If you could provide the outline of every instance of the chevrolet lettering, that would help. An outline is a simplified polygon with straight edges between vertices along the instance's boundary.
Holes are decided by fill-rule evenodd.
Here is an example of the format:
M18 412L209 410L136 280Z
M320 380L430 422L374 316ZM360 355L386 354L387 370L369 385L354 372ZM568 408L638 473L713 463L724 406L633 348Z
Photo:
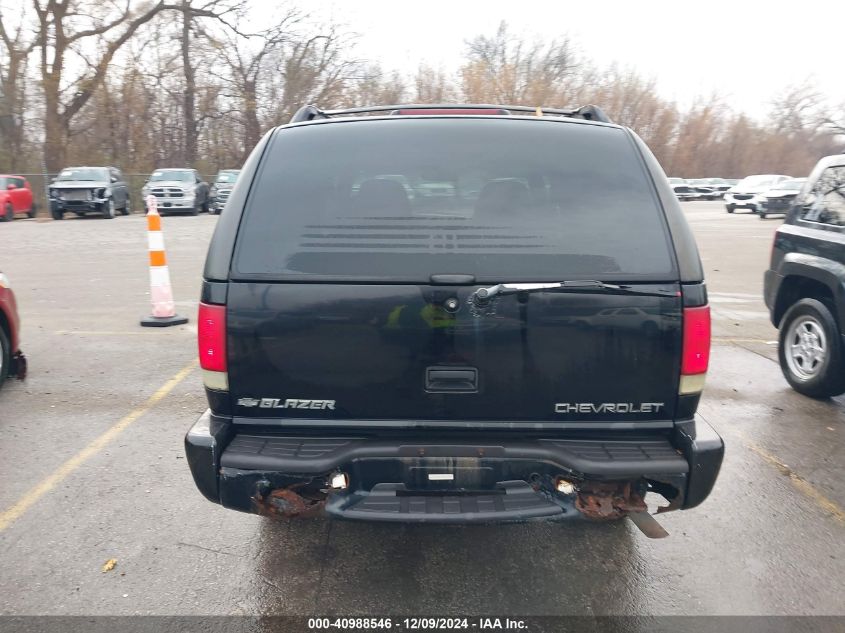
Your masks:
M485 523L569 519L614 520L628 517L649 536L665 534L647 509L689 510L704 502L716 481L724 450L721 438L696 412L705 381L710 349L710 314L702 267L691 232L668 180L649 149L631 130L615 124L595 105L556 110L543 107L439 104L373 106L330 111L306 104L288 124L268 131L241 168L211 239L204 270L198 324L199 353L209 407L185 436L188 461L197 487L208 499L230 509L278 517L325 515L335 519L431 523Z
M591 403L559 403L555 405L555 412L563 414L580 413L614 413L618 414L627 413L658 413L664 408L664 403L660 402L645 402L640 404L630 403L603 403L599 404Z

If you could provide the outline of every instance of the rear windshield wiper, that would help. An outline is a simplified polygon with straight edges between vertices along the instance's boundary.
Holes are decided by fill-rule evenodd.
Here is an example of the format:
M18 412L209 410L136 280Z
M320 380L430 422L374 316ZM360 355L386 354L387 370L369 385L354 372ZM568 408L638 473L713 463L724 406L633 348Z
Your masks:
M484 305L496 296L520 293L527 293L548 291L575 290L605 290L638 293L629 286L623 285L608 284L597 280L570 280L561 282L541 283L523 283L499 284L486 288L479 288L471 295L471 301L476 305ZM647 294L653 294L653 292L648 292Z

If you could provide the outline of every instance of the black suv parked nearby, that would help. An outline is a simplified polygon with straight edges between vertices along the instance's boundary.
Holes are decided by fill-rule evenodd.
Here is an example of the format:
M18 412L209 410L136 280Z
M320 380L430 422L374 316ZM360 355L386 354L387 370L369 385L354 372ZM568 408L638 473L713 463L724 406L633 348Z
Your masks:
M765 274L765 298L774 325L779 328L779 359L784 376L795 390L812 397L829 397L845 392L845 154L822 158L796 197L783 225L777 230L773 246L770 269Z
M269 131L246 162L215 230L206 261L199 317L199 350L209 409L186 434L187 457L197 486L208 499L237 510L286 517L324 512L340 518L392 521L481 522L582 516L604 520L629 516L649 536L666 535L646 509L646 492L662 494L671 510L696 507L709 495L720 467L724 444L711 427L695 415L708 363L710 336L709 306L696 246L671 187L651 152L631 130L611 124L597 107L557 110L499 106L390 106L327 112L306 105L288 125Z

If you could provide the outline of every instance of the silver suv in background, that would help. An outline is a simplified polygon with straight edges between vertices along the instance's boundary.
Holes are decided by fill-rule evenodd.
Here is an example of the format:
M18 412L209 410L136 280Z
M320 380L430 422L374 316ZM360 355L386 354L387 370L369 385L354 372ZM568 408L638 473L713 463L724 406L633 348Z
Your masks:
M159 213L163 215L174 212L185 213L196 215L201 211L208 212L210 203L209 194L209 185L202 178L196 170L184 168L172 168L170 169L159 169L154 171L142 188L142 195L146 212L146 200L148 195L154 195L157 199Z
M240 170L238 169L229 169L218 172L210 191L210 197L211 201L210 208L212 214L218 214L222 211L237 180Z

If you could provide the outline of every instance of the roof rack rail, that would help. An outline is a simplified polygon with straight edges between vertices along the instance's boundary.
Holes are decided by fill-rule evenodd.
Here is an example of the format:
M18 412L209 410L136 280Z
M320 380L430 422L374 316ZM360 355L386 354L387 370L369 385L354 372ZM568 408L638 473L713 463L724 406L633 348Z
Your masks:
M553 108L548 108L541 106L499 106L515 112L529 112L538 116L551 115L595 121L607 123L613 123L600 106L588 105L565 109Z
M407 114L413 110L434 111L490 110L492 114L508 114L512 112L529 112L538 116L549 115L583 119L608 123L612 122L599 106L589 105L566 109L548 108L540 106L516 106L485 104L401 104L395 105L371 106L329 110L322 110L314 105L306 105L299 109L292 118L290 123L296 123L339 116L347 116L378 113Z

